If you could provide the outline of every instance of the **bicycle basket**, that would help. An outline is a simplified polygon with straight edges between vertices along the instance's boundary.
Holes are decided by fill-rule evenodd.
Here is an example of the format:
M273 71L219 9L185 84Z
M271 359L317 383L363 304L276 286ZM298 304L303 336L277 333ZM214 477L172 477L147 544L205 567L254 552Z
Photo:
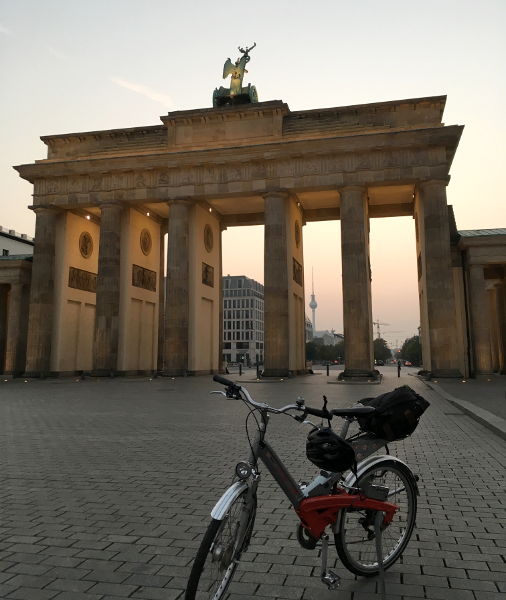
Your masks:
M306 448L306 454L308 459L319 468L333 472L342 472L352 467L356 460L354 450L352 446L338 435L330 428L314 428L309 433L307 437Z
M372 433L387 441L399 440L411 435L416 428L420 417L429 406L429 402L419 395L412 389L406 385L374 398L367 398L360 401L363 405L376 407L374 414L358 417L358 422L362 430Z

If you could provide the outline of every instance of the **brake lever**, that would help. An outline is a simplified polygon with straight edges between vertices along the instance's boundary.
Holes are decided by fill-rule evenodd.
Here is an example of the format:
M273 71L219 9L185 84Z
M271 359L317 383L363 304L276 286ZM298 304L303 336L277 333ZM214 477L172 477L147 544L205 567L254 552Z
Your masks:
M226 393L222 390L213 390L215 391L210 391L209 394L217 394L222 395L226 397Z

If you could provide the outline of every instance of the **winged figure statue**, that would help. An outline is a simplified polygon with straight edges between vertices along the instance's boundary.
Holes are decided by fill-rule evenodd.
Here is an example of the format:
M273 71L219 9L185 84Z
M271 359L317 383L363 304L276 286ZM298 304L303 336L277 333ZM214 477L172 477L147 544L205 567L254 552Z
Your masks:
M215 90L213 96L213 106L218 106L230 104L253 102L257 102L258 99L255 87L250 84L243 89L243 82L244 74L248 72L246 69L246 65L250 60L249 52L257 45L254 42L253 46L244 48L238 47L242 55L233 63L230 58L227 58L223 70L223 79L231 75L230 87L229 89L221 87Z

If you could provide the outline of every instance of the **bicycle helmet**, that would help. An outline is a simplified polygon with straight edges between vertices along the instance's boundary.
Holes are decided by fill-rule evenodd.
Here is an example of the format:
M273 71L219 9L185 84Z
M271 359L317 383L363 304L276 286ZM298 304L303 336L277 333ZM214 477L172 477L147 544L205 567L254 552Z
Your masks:
M315 428L311 430L307 437L306 448L306 454L308 459L319 468L333 472L342 472L352 467L356 460L354 450L352 446L338 435L330 428Z

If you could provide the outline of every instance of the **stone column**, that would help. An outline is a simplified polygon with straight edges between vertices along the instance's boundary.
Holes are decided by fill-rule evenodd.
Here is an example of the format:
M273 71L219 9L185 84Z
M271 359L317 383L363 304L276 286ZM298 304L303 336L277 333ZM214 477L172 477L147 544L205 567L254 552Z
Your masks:
M20 283L12 283L10 289L8 303L6 344L5 349L5 372L11 374L17 374L22 373L24 369L24 365L20 365L20 360L22 350L21 345L23 338L21 334L21 325L23 298L23 285Z
M100 240L96 297L96 309L94 347L94 375L110 375L116 373L118 362L119 336L120 275L121 229L122 206L114 203L101 205Z
M493 372L499 372L500 351L499 348L499 323L496 309L497 303L497 291L494 282L487 282L486 292L488 303L487 307L489 316L490 336L490 340L492 367Z
M165 289L164 272L165 258L166 254L164 245L165 239L165 235L168 229L168 224L166 220L161 224L160 231L160 249L159 272L159 296L158 333L158 348L157 367L158 371L163 371L164 365L164 349L165 327Z
M421 271L420 284L424 290L423 298L425 303L426 325L428 332L428 341L430 345L430 365L425 365L437 377L461 377L456 339L456 309L454 293L446 187L448 181L434 180L421 183L418 188L420 205L417 214L417 225L420 239L421 257Z
M4 372L5 366L5 355L7 335L7 319L8 297L8 285L4 284L0 284L0 373Z
M26 359L26 367L25 372L27 376L43 376L49 374L51 361L51 350L53 329L54 311L55 263L55 241L58 215L58 211L52 208L35 208L36 220L35 242L32 269Z
M345 370L342 375L343 378L368 378L375 377L373 362L373 339L370 260L369 255L369 221L366 188L359 186L350 186L340 189L341 204L340 208L341 230L343 303L344 338L345 350Z
M186 375L188 370L189 348L189 236L190 211L193 204L189 201L171 201L169 207L167 258L166 304L165 325L164 366L166 375Z
M218 373L225 373L223 357L224 319L224 298L223 285L222 254L222 231L227 229L220 222L219 256L219 300L220 304L219 309L219 331L218 354L219 355L218 362Z
M471 318L471 334L473 357L474 375L487 374L492 373L492 360L490 340L489 306L485 284L483 265L469 265L469 294Z
M496 300L497 304L496 307L498 327L499 364L499 372L502 374L506 373L506 306L504 282L502 282L496 286Z
M288 288L286 216L289 197L286 192L271 192L264 196L265 201L264 288L264 376L270 376L283 377L288 375L289 367L289 309Z

